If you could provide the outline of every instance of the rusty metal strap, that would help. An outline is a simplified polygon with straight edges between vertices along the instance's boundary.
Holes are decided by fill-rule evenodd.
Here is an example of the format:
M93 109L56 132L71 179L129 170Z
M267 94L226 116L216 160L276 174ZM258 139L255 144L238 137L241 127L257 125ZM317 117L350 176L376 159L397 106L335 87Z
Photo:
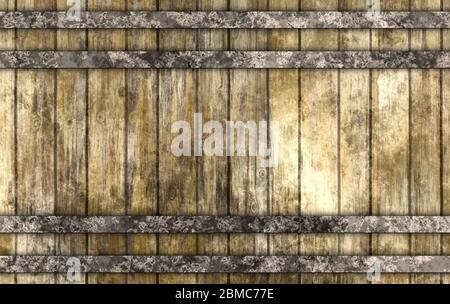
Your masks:
M405 29L422 28L435 29L450 28L450 12L339 12L333 11L311 12L276 12L262 11L240 12L232 11L194 12L165 12L145 11L133 12L127 11L113 12L19 12L0 12L0 28L43 29L90 29L123 28L173 29L177 28L192 29L202 28L219 29L248 29L252 28L271 29L305 29L312 28L357 29L361 28L386 29Z
M88 69L86 68L165 69L178 68L193 69L214 68L218 69L225 68L247 68L251 69L268 68L280 69L287 68L336 69L383 69L410 68L427 69L431 68L442 69L450 68L450 51L324 51L320 52L316 51L169 51L165 52L147 51L0 51L0 68L12 69L17 68L31 69L36 68L50 69L71 68Z
M71 272L90 273L365 273L373 271L384 273L450 273L450 256L444 256L344 256L246 256L240 257L232 256L87 256L69 257L65 256L0 256L0 273L67 273Z
M450 217L438 216L370 216L366 217L360 216L309 216L305 217L293 216L263 216L259 217L249 216L0 216L0 233L120 233L159 233L163 234L174 233L190 233L194 234L201 233L264 233L268 234L285 233L450 233Z

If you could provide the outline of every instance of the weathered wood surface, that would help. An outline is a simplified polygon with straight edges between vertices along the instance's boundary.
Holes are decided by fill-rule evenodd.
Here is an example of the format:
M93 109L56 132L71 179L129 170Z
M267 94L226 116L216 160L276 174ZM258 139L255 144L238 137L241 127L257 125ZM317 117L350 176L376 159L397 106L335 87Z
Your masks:
M338 173L338 105L339 100L338 79L338 70L302 70L300 83L301 99L300 145L301 149L300 163L301 215L321 214L338 214L339 210ZM300 251L301 255L337 255L339 250L339 237L335 235L301 235ZM302 30L300 46L302 50L339 50L339 32L335 30L326 30L322 31L314 29L310 30ZM301 10L338 10L338 1L316 1L308 0L301 3ZM302 274L301 283L338 283L338 274Z
M171 127L174 121L188 121L192 127L198 97L197 74L191 70L165 70L159 72L159 143L159 214L164 215L195 214L197 210L197 189L196 160L192 157L178 158L171 153ZM160 30L159 35L159 50L191 50L197 48L198 38L198 32L185 30ZM164 255L193 255L197 254L197 237L190 235L159 236L159 254ZM196 10L197 6L196 1L177 1L161 0L159 10ZM170 283L196 283L198 277L192 274L180 276L169 274L159 275L159 282L163 284Z
M339 202L339 215L368 215L370 210L370 91L371 72L367 70L341 70L339 74L339 90L340 94L338 135L339 149L339 185L340 189ZM371 50L370 39L370 30L342 30L339 38L340 50ZM339 239L340 243L340 255L354 254L363 255L370 255L370 235L340 235ZM367 10L367 5L362 1L349 1L340 1L340 10ZM367 283L367 275L343 275L339 278L341 283Z
M125 149L126 139L126 97L127 91L125 70L89 70L88 75L88 166L88 215L94 215L101 214L122 215L126 214L125 177L126 153ZM126 48L126 30L88 30L88 42L87 46L89 50L122 50ZM93 255L116 254L126 254L126 237L122 235L90 235L88 242L88 253ZM126 0L112 1L93 0L88 3L88 10L126 10ZM97 274L88 274L88 283L126 283L126 275L122 274L101 275Z
M441 120L441 131L440 135L441 145L440 143L441 169L441 214L444 215L450 214L450 71L441 71L441 99L442 97L440 114ZM450 49L450 30L443 30L441 34L442 36L441 47L445 50ZM450 254L450 236L442 236L441 249L440 247L441 254ZM450 0L442 0L443 8L446 11L450 10ZM450 275L442 275L441 282L446 284L450 283Z
M410 211L411 215L420 214L441 215L441 177L440 173L441 163L441 112L441 72L437 70L412 70L410 74L411 91L410 96L410 163ZM440 50L442 38L440 30L412 30L410 36L410 46L412 50ZM426 254L431 255L440 255L441 235L419 236L412 235L410 252L414 255ZM421 1L415 0L411 2L411 10L443 10L441 0L435 0ZM413 274L411 278L411 283L440 283L440 275L421 275Z
M16 167L17 197L16 214L21 215L47 215L55 213L57 196L56 191L55 153L56 141L55 131L56 103L56 72L50 70L46 71L38 70L17 70L16 95ZM56 30L16 30L16 49L51 50L56 48ZM33 255L40 254L53 254L56 250L56 235L16 235L16 254L29 254ZM32 1L18 0L16 10L56 10L56 1ZM54 283L57 277L52 274L42 274L28 275L18 274L16 278L18 283Z
M56 116L55 120L56 126L55 166L56 176L56 215L87 215L87 155L86 151L87 135L87 71L73 70L57 70L56 75ZM68 255L87 254L87 235L57 235L56 240L56 253L60 255ZM86 31L58 30L56 40L58 50L86 50ZM57 1L57 10L64 11L68 10L67 1ZM57 274L57 283L73 283L67 281L67 275ZM79 283L85 283L87 277L83 274ZM86 9L85 1L81 1L81 8Z
M197 159L197 214L202 215L227 215L229 198L228 191L228 159L224 157L204 156ZM197 82L198 92L196 108L196 112L202 113L204 121L214 120L223 123L228 120L229 106L228 102L229 90L229 72L226 70L199 70L197 73ZM229 48L228 30L198 30L197 50L225 50ZM200 235L197 240L197 254L202 255L228 255L228 235ZM208 0L206 1L199 1L197 9L204 11L214 10L221 11L228 9L228 1L224 0ZM197 283L210 283L223 284L228 282L228 276L223 274L218 275L210 274L203 274L198 276Z
M156 71L135 70L126 72L126 85L127 89L126 102L126 172L125 183L126 211L127 215L137 215L142 214L157 215L158 194L157 187L158 181L157 152L158 96L158 75ZM127 31L127 50L157 50L157 30L138 29ZM127 255L149 255L157 253L157 236L153 234L147 235L128 235L127 240ZM146 0L144 1L128 1L127 9L131 11L144 10L153 11L157 10L157 0ZM126 282L132 284L157 283L157 276L153 274L129 274Z
M435 70L231 70L132 70L45 70L0 70L0 136L0 215L267 215L449 215L450 177L450 72ZM349 50L450 50L449 30L67 30L23 30L0 30L0 46L2 50ZM85 254L118 255L295 255L299 254L384 255L429 255L450 253L450 237L435 235L243 235L76 235L0 235L0 254L77 255ZM204 120L280 120L280 163L272 169L260 168L258 159L253 157L221 157L176 158L170 152L172 123L179 120L193 121L194 112L202 112ZM82 0L83 7L93 10L366 10L366 0L331 1L305 0L262 1L258 0L170 1ZM93 274L82 278L81 283L178 283L355 282L367 282L366 275L298 274L198 274ZM7 0L0 3L0 10L66 10L65 0ZM382 1L382 10L450 10L450 1L387 1ZM449 275L383 274L381 283L450 282ZM0 275L0 282L67 282L64 275L20 275Z
M299 85L300 73L296 69L284 71L274 70L268 70L268 115L269 121L282 122L276 141L279 143L278 165L273 168L269 169L269 214L274 215L299 215L299 179L299 124L300 120L299 111ZM300 32L296 30L270 30L268 34L268 50L275 50L292 51L299 50ZM274 235L269 237L269 255L299 255L299 235ZM289 10L296 11L300 9L298 1L288 0L271 0L269 4L269 9L278 11ZM297 283L299 279L299 274L283 275L272 275L269 276L269 283ZM271 137L271 141L276 140Z
M268 201L268 170L259 167L259 160L255 157L230 157L230 204L229 209L231 215L244 215L267 214L269 206ZM230 82L229 119L233 121L255 121L268 120L268 104L267 100L268 94L267 71L245 70L232 70L230 74ZM267 255L269 249L268 238L264 235L230 235L230 255ZM266 50L268 46L267 30L231 30L230 35L230 48L238 50ZM230 10L268 10L267 1L257 0L231 0L230 5ZM268 283L268 275L250 275L232 274L230 278L230 283Z
M398 215L409 213L409 156L409 95L410 91L409 74L408 70L389 70L385 71L375 70L372 74L372 155L372 212L377 215L384 214ZM388 49L407 50L410 48L408 31L398 30L373 30L372 35L372 50L379 50ZM372 251L375 255L381 252L388 255L398 254L407 255L410 251L410 235L377 235L372 238ZM409 10L409 1L385 1L382 5L382 9L389 10ZM409 283L409 275L386 275L381 278L382 283Z
M13 70L5 70L0 72L0 121L3 121L0 125L0 138L2 138L2 144L0 148L0 213L3 215L14 215L16 208L16 185L15 178L15 151L16 147L15 140L15 81L16 72ZM2 255L13 255L15 252L15 235L0 235L0 250ZM15 50L15 30L0 30L0 48L10 50ZM15 1L10 0L0 3L0 9L7 11L11 11L15 9ZM0 283L15 283L15 276L10 274L0 274Z

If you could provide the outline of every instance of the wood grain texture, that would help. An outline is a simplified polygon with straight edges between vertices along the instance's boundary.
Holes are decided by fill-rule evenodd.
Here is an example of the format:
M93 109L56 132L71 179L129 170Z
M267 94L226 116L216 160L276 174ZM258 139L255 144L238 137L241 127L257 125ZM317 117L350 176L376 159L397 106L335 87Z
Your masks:
M228 211L228 161L227 157L215 156L205 156L197 158L197 181L198 209L197 211L199 215L227 215ZM205 123L212 120L221 122L224 126L228 118L229 71L225 70L199 70L197 73L197 83L198 91L197 104L196 108L198 113L202 113L204 122ZM199 235L197 241L197 253L201 255L228 255L228 235ZM225 50L229 48L228 34L228 30L198 30L198 50ZM198 2L198 10L204 11L217 10L228 10L228 2L225 0L204 0ZM201 274L198 277L198 283L205 283L222 284L227 283L229 275Z
M300 129L301 145L300 175L301 179L301 215L307 215L317 214L326 215L339 214L338 175L338 90L338 70L301 70L301 125ZM300 249L302 255L337 255L339 248L339 237L335 235L325 235L301 235ZM312 30L301 30L301 50L337 50L339 47L337 30ZM338 1L308 1L301 1L301 9L306 11L315 10L338 10ZM301 283L337 283L339 276L335 274L301 274Z
M154 70L126 70L127 95L126 108L126 150L126 179L125 183L127 206L127 214L132 215L157 215L158 191L157 158L158 148L157 137L158 115L158 72ZM138 30L128 30L127 37L127 50L157 50L157 30L136 29ZM157 235L128 235L127 240L127 253L131 255L154 255L157 251ZM157 283L157 274L128 274L126 283L135 284ZM157 9L157 0L136 1L128 0L127 10L146 10L153 11Z
M441 215L441 209L441 151L440 147L441 141L441 70L411 70L410 75L411 88L410 105L410 142L411 150L410 169L411 215ZM411 50L441 50L441 30L411 30ZM439 255L441 250L441 235L411 235L411 253L415 255ZM411 0L411 10L431 10L438 11L442 9L440 0L431 0L425 1ZM429 274L412 274L410 283L440 283L440 275Z
M446 215L450 214L450 71L444 69L441 73L442 80L441 87L441 95L442 99L441 110L441 181L442 190L441 188L442 202L442 215ZM441 252L442 255L446 255L450 254L450 235L442 235ZM442 30L442 50L450 50L450 30ZM450 10L450 0L442 0L443 10L448 11ZM450 284L450 275L441 275L441 283Z
M126 211L125 182L125 157L126 153L125 149L126 127L125 119L126 99L126 78L125 70L88 70L88 124L89 132L88 155L88 215L124 215ZM126 30L88 30L88 50L124 50L126 46ZM94 255L119 254L126 254L126 237L122 235L90 235L88 243L88 253ZM88 10L126 10L126 0L103 1L99 0L93 0L88 3ZM126 283L126 274L88 274L88 283Z
M2 141L0 148L0 215L14 215L15 211L16 190L15 175L15 124L14 120L15 102L15 70L2 70L0 73L0 121L3 121L0 125L0 137ZM15 235L0 235L0 255L14 255L15 251ZM15 50L15 30L0 30L0 48L3 50ZM11 11L15 10L15 1L8 0L0 3L0 10ZM16 276L9 274L0 274L0 283L7 284L14 283Z
M339 74L339 90L340 94L339 119L339 187L340 198L339 215L369 215L370 211L370 90L371 71L367 70L341 70ZM340 246L339 255L370 255L370 235L339 235ZM370 50L370 30L340 30L339 41L341 50ZM339 9L343 11L360 11L369 10L366 1L356 1L348 0L339 2ZM367 275L349 275L345 274L340 276L340 283L367 283Z
M56 164L56 215L85 215L87 210L87 160L86 153L87 131L87 118L86 114L87 106L86 86L87 72L79 70L56 70L56 140L55 144ZM87 254L87 235L57 235L56 240L56 253L62 255L80 255ZM66 30L57 30L57 50L86 50L86 31ZM57 274L57 283L86 283L86 276L81 276L80 282L69 282L66 275ZM66 1L57 0L57 10L65 11L69 8ZM87 7L84 0L80 3L83 10Z
M409 93L410 87L408 70L374 70L372 76L372 186L372 209L373 215L406 215L410 213L409 188ZM409 35L407 30L372 30L372 50L409 50ZM380 254L391 255L395 254L406 255L410 253L410 235L374 235L372 239L372 254ZM409 1L386 1L381 2L381 10L409 10ZM409 283L409 275L382 275L380 283Z
M196 161L194 157L175 157L171 151L171 142L175 134L171 134L172 124L178 121L187 121L192 127L196 108L196 103L198 94L196 82L198 74L192 70L164 70L159 72L159 181L159 215L179 215L183 214L192 215L197 212L197 200L196 186L197 182L196 171ZM195 255L197 251L197 237L192 235L160 235L159 240L159 255L166 255ZM159 36L160 50L194 50L197 46L198 35L196 31L184 30L159 30ZM196 10L197 6L196 1L168 0L160 0L160 10ZM165 274L159 276L159 282L164 284L169 283L197 283L197 274L179 275Z
M278 133L277 138L269 138L274 141L278 151L277 162L274 167L269 169L269 177L270 215L299 215L299 172L298 168L299 156L299 70L269 70L268 80L269 108L269 121L278 123ZM294 51L299 49L299 30L270 30L268 34L268 50L279 50ZM269 255L299 255L299 235L270 235L269 240ZM269 10L280 11L286 10L299 11L299 1L295 0L276 1L269 1ZM282 275L269 275L269 283L297 283L299 279L299 274L286 274Z
M50 70L19 70L17 74L17 110L17 199L16 214L21 215L47 215L54 214L56 201L55 184L56 179L54 150L55 138L55 72ZM16 48L32 50L51 50L56 48L56 32L52 30L16 30ZM16 254L20 255L31 254L37 254L50 255L55 253L55 235L16 235ZM40 1L18 0L16 10L56 10L56 2L52 0ZM55 283L55 274L36 274L32 275L18 274L16 278L18 283Z
M260 159L256 157L231 157L230 206L230 215L263 215L268 213L268 169L260 167ZM253 121L257 123L268 120L268 92L267 79L268 75L266 70L230 70L230 121ZM230 235L230 255L245 255L249 254L268 255L268 237L264 235L243 235ZM266 50L268 46L267 30L233 30L230 34L231 38L230 44L232 50ZM231 0L230 5L230 10L268 10L267 1L259 0ZM230 283L268 283L268 275L248 275L232 274L230 278Z

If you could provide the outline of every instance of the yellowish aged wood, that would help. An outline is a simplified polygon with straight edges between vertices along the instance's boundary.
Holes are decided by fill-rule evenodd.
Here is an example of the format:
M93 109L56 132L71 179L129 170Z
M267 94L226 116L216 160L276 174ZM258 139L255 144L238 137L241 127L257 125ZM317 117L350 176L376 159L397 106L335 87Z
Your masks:
M442 95L442 108L441 145L442 153L441 157L442 175L442 212L443 215L450 215L450 71L446 70L441 71L442 83L441 93ZM442 235L441 254L444 255L450 255L450 235ZM443 50L450 50L450 30L442 30L442 46ZM446 284L450 284L450 275L446 274L441 276L442 282ZM443 10L448 11L450 10L450 0L443 0Z
M134 215L157 215L157 169L157 161L158 145L157 141L158 107L158 72L154 70L127 70L127 75L127 145L127 178L126 182L127 200L127 214ZM127 240L127 253L131 255L155 255L157 251L157 235L128 235ZM157 31L145 29L139 30L129 30L127 35L128 39L127 44L129 50L157 50ZM128 0L128 10L145 10L154 11L157 7L157 0L134 1ZM157 283L157 274L129 274L127 282L132 284Z
M232 215L263 215L268 213L268 169L260 167L260 157L231 157L230 210ZM268 117L267 86L267 79L268 75L266 70L230 70L230 120L235 121L256 121L267 121ZM230 255L268 255L268 235L250 235L230 235ZM231 35L231 50L267 50L267 30L232 30ZM267 1L257 0L230 0L230 10L268 10ZM248 275L234 274L230 276L230 283L267 283L268 274Z
M411 87L411 122L411 166L410 171L411 177L411 214L416 215L441 215L441 185L440 178L441 159L440 154L441 132L441 119L440 115L441 105L441 70L412 70L410 75ZM411 30L411 50L441 50L441 30ZM415 255L439 255L441 250L441 235L411 235L411 253ZM438 11L442 9L440 0L432 0L424 1L412 0L411 5L411 10L427 10ZM429 274L412 274L410 283L440 283L440 275Z
M299 158L299 70L270 70L268 82L269 88L269 121L277 122L279 126L277 138L270 138L278 148L277 162L274 167L269 169L270 175L269 188L270 202L270 214L275 215L299 215L299 172L298 168ZM299 49L299 30L270 30L268 40L269 50L276 50L295 51ZM299 255L299 235L270 235L269 255ZM284 10L299 11L299 0L274 0L269 2L269 10L280 11ZM269 283L297 283L299 279L299 274L275 274L269 276Z
M87 187L86 180L87 176L86 165L87 119L86 115L87 105L86 86L87 72L82 70L57 70L56 106L56 174L57 178L56 191L57 196L56 205L56 215L85 215L87 210ZM56 240L56 254L61 255L87 255L87 235L57 235ZM86 30L57 30L57 50L86 50ZM80 281L76 282L68 281L66 274L57 274L57 283L86 283L86 276L82 275ZM57 10L65 11L69 8L66 1L57 0ZM82 10L86 8L84 0L81 4Z
M409 70L374 70L372 76L372 156L372 207L373 215L409 215L409 205L408 173L409 163ZM410 235L374 235L372 239L372 253L376 255L408 255L410 251ZM409 50L408 30L372 30L372 50ZM382 10L409 10L409 1L401 1L383 1L381 6ZM409 275L396 275L382 274L381 283L409 283Z
M187 121L193 127L193 115L196 109L197 89L196 83L197 75L194 70L161 70L159 77L159 175L160 180L159 199L159 211L161 215L193 215L197 212L196 191L196 162L194 157L175 157L171 151L171 143L175 134L171 134L172 124L178 121ZM159 240L159 255L195 255L197 247L197 235L160 235ZM160 50L195 50L197 43L197 32L188 30L161 30L159 34ZM196 2L176 0L178 1L161 0L160 5L160 10L196 10ZM183 275L165 274L159 276L159 283L197 283L197 275L193 274Z
M339 214L344 215L369 215L370 211L370 104L370 86L371 72L367 70L341 70L339 80L340 99L339 116L339 151L340 205ZM341 50L370 50L370 30L364 29L360 30L340 30L339 41ZM370 235L339 235L340 255L370 255ZM363 11L369 9L366 1L340 1L340 10L349 11ZM367 283L367 274L342 274L340 278L340 283Z
M226 157L216 156L209 157L205 155L197 159L197 177L198 205L198 214L203 215L227 215L228 209L228 160ZM212 70L197 70L197 77L198 96L197 105L197 112L202 113L204 122L213 120L221 122L224 126L228 118L229 70ZM228 235L198 235L197 252L200 255L228 255ZM226 50L228 47L228 30L198 30L198 50ZM217 10L227 10L227 0L207 0L198 2L198 10L204 11ZM228 275L224 274L198 274L198 283L204 283L223 284L228 282Z
M88 70L88 122L89 134L88 157L88 211L90 215L125 215L126 211L125 190L125 140L126 136L125 129L126 89L125 70ZM88 50L124 50L126 46L126 35L125 30L88 30ZM126 254L126 237L122 235L89 235L88 253L92 255L119 254ZM107 1L93 0L88 3L88 10L126 10L126 0ZM126 283L126 274L89 274L88 283Z
M55 133L55 72L50 70L18 70L17 75L17 175L17 207L16 211L18 215L50 215L55 213L55 160L54 155ZM56 48L56 34L54 30L17 30L16 45L17 49L40 50L51 50ZM50 255L55 253L55 235L16 235L16 253L20 255L33 254ZM56 10L56 3L52 0L43 1L17 0L17 10ZM50 274L17 274L17 283L55 283L55 275Z
M15 209L15 145L14 136L15 132L14 127L14 102L15 70L0 70L0 122L0 137L2 141L0 148L0 215L14 215ZM0 235L0 255L13 255L15 251L15 235ZM14 50L15 46L15 30L0 30L0 48L3 50ZM10 0L0 3L0 10L9 11L15 9L15 2ZM10 274L0 274L0 283L6 284L9 283L14 283L14 275Z
M338 180L338 75L338 70L301 70L301 125L300 129L301 145L300 175L301 179L301 215L335 215L339 213ZM334 255L338 254L338 235L302 235L300 245L301 255L324 255L329 254ZM301 50L338 50L338 30L302 30L301 37ZM311 1L301 1L301 9L306 11L315 10L338 10L338 1ZM301 274L301 283L338 283L338 274Z

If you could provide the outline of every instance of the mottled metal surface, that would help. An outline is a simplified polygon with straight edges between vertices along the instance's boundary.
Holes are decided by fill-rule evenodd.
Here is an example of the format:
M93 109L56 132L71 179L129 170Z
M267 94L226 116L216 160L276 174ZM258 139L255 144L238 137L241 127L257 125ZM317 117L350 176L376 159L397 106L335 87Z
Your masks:
M83 12L78 16L64 12L0 12L0 28L70 28L75 29L98 28L226 28L234 29L239 28L295 28L299 29L314 28L450 28L450 12L337 12L333 11L327 12L232 12L226 11L216 12L146 12Z
M262 52L258 51L185 51L175 52L137 51L133 52L123 51L101 51L97 52L89 51L70 52L50 51L0 51L0 68L128 68L148 68L152 69L173 68L189 68L193 69L210 68L299 68L326 69L330 68L339 69L356 69L375 68L379 69L408 68L450 68L450 51L377 51L373 52L365 51L326 51L322 52L314 51L277 52L273 51Z
M401 216L392 217L316 216L303 217L273 216L256 217L246 216L223 217L217 216L181 216L177 217L167 216L99 216L82 217L70 216L0 216L0 233L164 233L296 233L450 233L450 217L442 217L420 216L413 217Z
M380 272L387 273L450 273L450 256L417 256L413 257L405 256L376 257L354 256L248 256L241 257L231 256L171 256L86 256L75 257L59 256L2 256L0 260L0 273L66 273L74 270L75 261L79 262L79 272L86 273L365 273L377 265Z

